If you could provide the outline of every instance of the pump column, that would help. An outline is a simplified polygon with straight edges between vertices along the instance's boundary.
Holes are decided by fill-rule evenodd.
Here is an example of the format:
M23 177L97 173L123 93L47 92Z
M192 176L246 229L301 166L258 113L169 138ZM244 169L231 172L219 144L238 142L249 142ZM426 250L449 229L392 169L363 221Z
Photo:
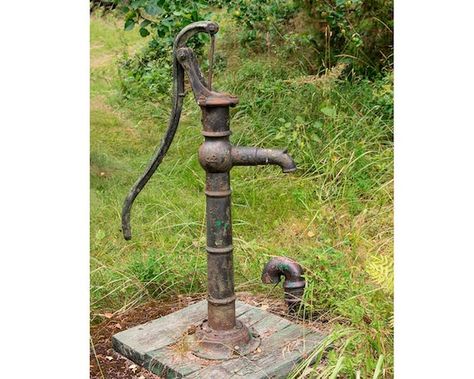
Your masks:
M206 171L206 202L207 236L208 292L208 326L214 330L230 330L236 326L235 305L233 257L231 207L230 170L231 166L229 134L229 106L203 107L203 133L205 141L200 150L200 163Z
M235 305L233 263L232 229L231 216L231 204L229 182L229 172L225 173L207 173L206 184L207 239L208 285L208 322L210 327L215 330L228 330L235 327Z

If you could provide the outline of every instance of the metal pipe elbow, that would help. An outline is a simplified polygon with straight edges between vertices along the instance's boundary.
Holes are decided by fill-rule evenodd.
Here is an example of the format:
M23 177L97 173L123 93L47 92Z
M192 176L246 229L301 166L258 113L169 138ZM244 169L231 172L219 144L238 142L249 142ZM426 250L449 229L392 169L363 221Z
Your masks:
M257 154L261 155L264 159L268 160L269 164L274 164L279 165L284 173L289 173L293 172L297 170L296 164L291 157L287 152L287 150L265 149L261 149Z
M305 280L302 276L304 271L301 265L292 259L285 257L274 257L264 267L261 278L263 283L268 284L278 284L283 276L286 278L283 284L283 288L285 293L285 300L288 306L290 312L297 310L301 302L305 286Z

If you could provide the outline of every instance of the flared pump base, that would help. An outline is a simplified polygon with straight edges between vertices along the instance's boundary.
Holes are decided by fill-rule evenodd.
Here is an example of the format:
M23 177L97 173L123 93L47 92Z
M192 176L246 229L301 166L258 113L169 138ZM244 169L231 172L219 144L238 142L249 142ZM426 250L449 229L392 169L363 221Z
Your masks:
M258 334L253 328L249 328L238 319L236 325L233 329L227 330L214 330L209 327L207 320L198 326L195 333L189 337L190 348L194 355L205 359L214 360L225 360L235 358L239 356L244 356L256 350L260 344L260 338Z
M204 321L207 317L207 300L202 301L160 318L118 333L113 336L112 343L115 350L122 355L163 378L224 379L228 378L239 379L272 379L286 378L302 359L306 359L321 343L325 336L323 333L306 327L242 302L236 300L236 315L239 325L247 325L251 334L258 333L260 341L252 335L245 349L251 350L259 341L259 347L242 356L242 347L233 350L238 353L227 359L211 359L196 355L191 342L202 330L208 339ZM236 332L234 336L245 330L244 326Z

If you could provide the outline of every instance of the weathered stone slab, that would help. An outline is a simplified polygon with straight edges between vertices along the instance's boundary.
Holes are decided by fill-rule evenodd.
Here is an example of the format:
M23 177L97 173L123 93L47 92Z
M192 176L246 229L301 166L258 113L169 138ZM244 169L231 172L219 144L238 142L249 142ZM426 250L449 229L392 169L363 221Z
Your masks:
M297 363L320 344L325 335L293 323L288 320L247 304L237 301L236 308L237 318L257 331L261 338L261 345L257 351L246 356L224 361L218 361L202 359L195 356L190 352L186 337L188 331L207 317L207 304L204 300L179 311L119 333L113 336L113 346L116 351L158 375L168 378L249 378L253 379L270 378L285 378Z

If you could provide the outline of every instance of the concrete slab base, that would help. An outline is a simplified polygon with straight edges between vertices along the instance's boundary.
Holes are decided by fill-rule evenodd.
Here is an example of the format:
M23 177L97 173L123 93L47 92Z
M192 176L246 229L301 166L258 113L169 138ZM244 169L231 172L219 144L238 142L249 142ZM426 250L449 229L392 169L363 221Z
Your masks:
M114 335L112 340L114 349L119 353L141 366L162 377L169 378L241 378L252 379L275 378L285 378L297 364L319 345L325 336L321 333L305 328L288 320L242 302L237 301L236 306L237 319L250 326L260 335L261 341L260 347L256 351L245 356L237 356L233 359L221 361L198 358L190 351L189 340L197 325L207 317L207 302L203 300L174 313L121 332Z

